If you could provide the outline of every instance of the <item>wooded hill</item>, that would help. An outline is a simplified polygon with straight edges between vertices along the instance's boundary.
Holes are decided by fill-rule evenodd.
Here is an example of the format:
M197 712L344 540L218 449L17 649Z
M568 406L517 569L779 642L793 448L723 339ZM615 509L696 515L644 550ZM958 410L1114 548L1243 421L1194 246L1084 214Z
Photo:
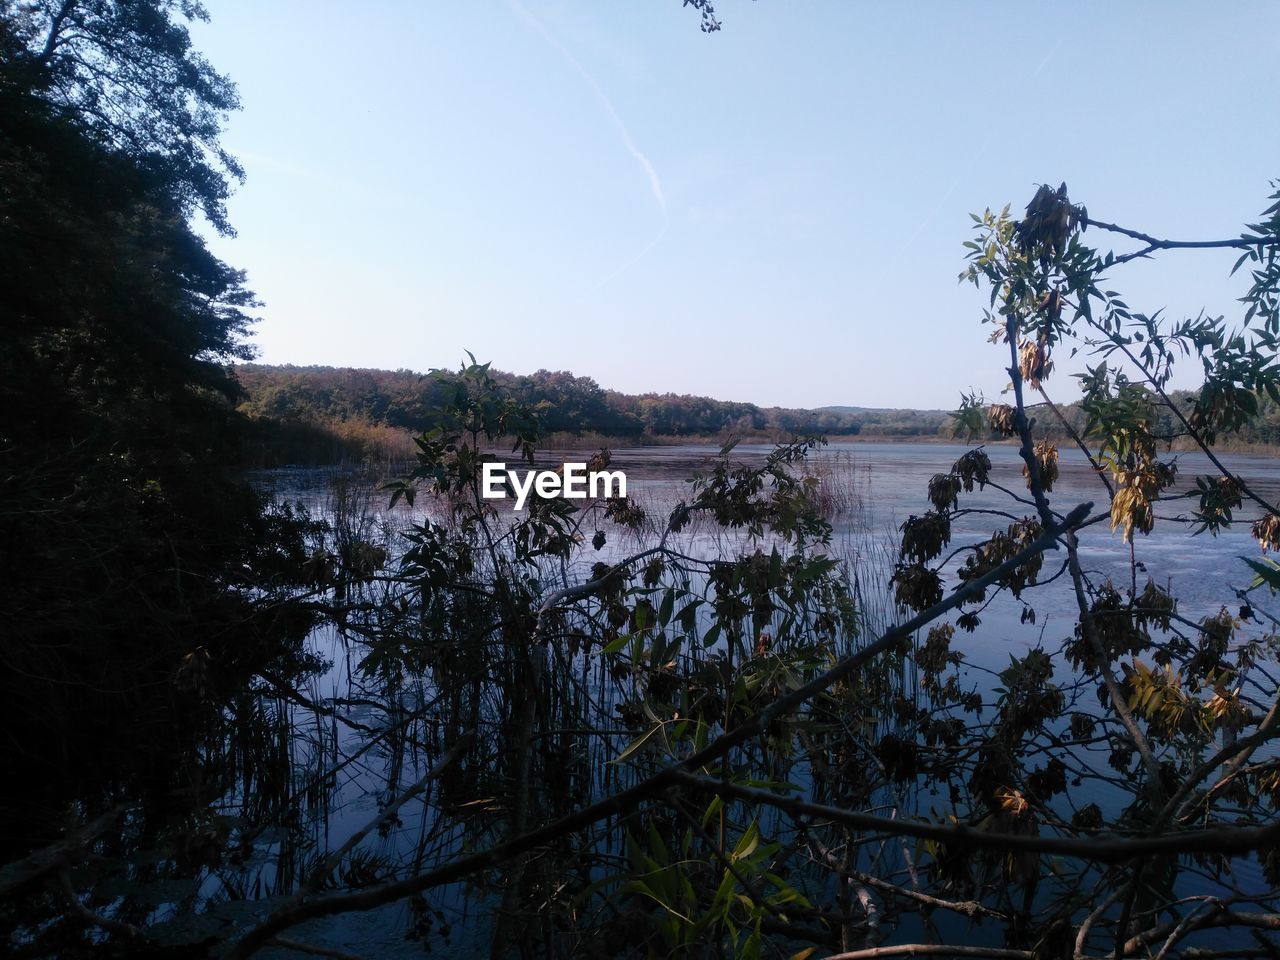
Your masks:
M434 425L456 386L456 375L448 371L419 372L313 366L243 364L234 368L244 392L238 409L249 418L249 460L257 465L316 464L344 461L408 459L414 452L410 437ZM652 443L733 437L773 441L804 434L819 434L830 438L951 439L955 421L950 411L840 406L806 409L772 407L687 394L628 394L603 388L593 378L564 371L541 370L525 376L494 370L493 377L516 399L539 410L544 434L599 439L615 442ZM1280 407L1263 396L1257 416L1226 441L1229 446L1280 445ZM1157 413L1156 433L1174 438L1181 430L1166 409ZM1066 404L1061 410L1078 434L1084 431L1086 417L1076 404ZM1189 408L1194 394L1179 390L1173 400ZM1071 438L1057 426L1046 435L1060 443ZM982 439L999 441L996 433Z
M545 434L590 435L631 442L675 440L732 435L749 438L774 439L812 432L832 437L868 436L900 438L937 436L951 422L948 412L843 407L812 410L768 407L701 396L651 393L632 395L602 388L594 379L562 371L541 370L527 376L494 371L494 378L517 399L538 409ZM405 442L407 432L420 432L433 424L452 393L456 376L439 370L429 373L307 366L245 364L235 369L246 394L239 407L254 423L260 453L265 461L312 462L336 452L354 453L363 444L370 453L394 456L396 444Z

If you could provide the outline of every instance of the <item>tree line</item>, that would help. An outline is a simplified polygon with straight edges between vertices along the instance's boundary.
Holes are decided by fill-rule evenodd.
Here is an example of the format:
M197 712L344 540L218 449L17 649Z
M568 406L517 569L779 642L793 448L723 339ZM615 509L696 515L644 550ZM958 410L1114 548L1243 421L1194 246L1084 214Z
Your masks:
M970 406L971 414L925 409L836 406L813 409L767 407L697 395L666 393L629 394L601 387L592 377L544 369L525 375L494 370L491 375L511 396L538 415L543 435L637 443L736 438L776 441L813 433L831 438L948 439L963 435L987 442L1002 442L1006 437L985 423L985 409ZM460 385L457 370L410 371L244 363L234 369L243 392L237 410L247 418L244 456L252 465L319 464L346 461L389 461L410 459L414 451L411 435L438 422ZM1280 445L1280 404L1261 394L1253 410L1222 437L1227 446ZM1079 401L1054 407L1031 405L1043 435L1059 443L1086 431L1088 416ZM1173 409L1152 404L1152 434L1175 446L1185 446ZM1188 411L1195 405L1196 391L1178 390L1168 394L1173 405Z
M811 409L768 407L695 395L667 393L628 394L601 387L593 378L564 371L540 370L527 376L492 370L493 379L516 400L535 412L545 435L594 436L629 442L735 437L774 440L804 434L901 438L937 436L952 419L944 411L838 407ZM406 434L436 423L457 392L459 373L442 369L426 373L313 366L242 364L235 369L245 395L238 409L250 418L257 444L255 452L261 462L315 462L331 455L360 458L380 450L393 454L405 448Z
M251 957L263 950L345 957L311 921L397 904L395 936L448 946L447 891L466 888L469 919L490 917L491 956L812 957L962 956L1020 960L1276 956L1280 914L1280 711L1274 595L1280 584L1280 508L1215 458L1215 446L1271 424L1280 405L1280 183L1259 220L1226 240L1170 241L1094 219L1061 188L1038 190L1022 217L988 211L976 219L963 278L992 293L982 324L1010 378L1009 404L969 396L949 427L1018 443L1025 489L975 446L929 480L894 546L884 609L871 605L858 558L842 558L803 463L818 437L781 444L761 465L735 463L731 442L668 512L619 498L578 505L550 498L511 518L493 512L479 491L487 450L504 439L529 463L549 431L640 429L636 436L806 427L835 432L811 414L685 397L622 397L567 373L518 378L472 362L454 375L335 371L303 388L256 393L243 339L254 297L191 227L196 215L227 232L223 202L240 169L217 143L236 91L192 49L184 21L203 12L187 0L0 0L0 282L4 289L0 441L0 701L9 707L0 747L0 933L13 957ZM336 423L421 431L411 472L378 492L426 506L402 530L376 523L383 504L336 497L324 524L264 502L237 468L256 429L276 423L326 430ZM1103 285L1125 262L1186 247L1234 249L1250 285L1238 322L1140 314ZM1152 529L1217 534L1249 507L1257 582L1223 591L1217 612L1178 599L1168 550L1145 547ZM996 676L965 658L997 597L1032 637ZM1087 348L1095 358L1076 408L1053 405L1053 358ZM1061 435L1097 472L1093 502L1056 494ZM1192 442L1215 468L1179 494L1169 443ZM1055 580L1075 597L1072 620L1038 631ZM1167 388L1179 357L1205 370L1203 387L1180 397ZM1130 548L1122 577L1105 577L1094 559L1117 540ZM1127 254L1085 244L1084 231L1124 237ZM1006 495L998 511L970 495L989 486Z

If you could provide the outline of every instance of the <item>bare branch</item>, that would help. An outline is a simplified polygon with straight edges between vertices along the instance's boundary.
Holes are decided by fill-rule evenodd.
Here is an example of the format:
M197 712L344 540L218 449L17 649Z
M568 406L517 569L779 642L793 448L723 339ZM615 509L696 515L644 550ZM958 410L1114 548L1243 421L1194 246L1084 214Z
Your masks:
M331 958L335 960L365 960L361 956L337 949L320 946L285 938L276 937L271 941L269 945L283 948L289 950L312 955Z
M828 956L824 960L878 960L878 958L928 956L993 958L993 960L1034 960L1036 955L1034 951L978 946L965 946L938 944L906 944L902 945L877 947L845 952Z
M1081 219L1082 224L1126 236L1146 244L1141 250L1117 257L1112 263L1118 264L1146 256L1157 250L1176 249L1209 249L1216 248L1245 249L1260 248L1280 244L1280 235L1265 235L1254 237L1239 237L1221 240L1199 241L1181 241L1160 239L1139 231L1128 229L1115 224L1098 221L1086 217Z
M52 870L63 868L79 855L84 848L108 830L122 814L125 808L116 806L91 822L72 831L63 839L51 845L36 851L24 859L0 866L0 897L6 896Z
M1261 827L1226 825L1214 829L1169 833L1158 836L1099 835L1079 838L1034 836L998 833L966 826L931 823L878 816L810 802L794 797L699 776L681 771L672 771L671 779L690 787L754 803L772 806L797 816L814 817L888 835L910 836L933 840L961 847L1001 849L1062 855L1103 863L1115 863L1156 854L1176 852L1249 853L1280 838L1280 821Z
M66 898L72 913L83 922L91 926L95 926L107 931L130 938L138 938L141 932L130 924L104 917L92 911L81 902L65 868L58 871L58 882Z

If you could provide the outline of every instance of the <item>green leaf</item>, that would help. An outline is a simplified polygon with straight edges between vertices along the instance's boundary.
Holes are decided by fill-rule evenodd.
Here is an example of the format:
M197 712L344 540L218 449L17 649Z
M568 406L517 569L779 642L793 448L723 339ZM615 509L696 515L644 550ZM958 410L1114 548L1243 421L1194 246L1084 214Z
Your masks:
M639 751L657 732L661 730L662 725L660 723L638 737L625 747L617 757L607 762L609 763L622 763Z
M675 597L675 593L674 589L668 588L665 592L659 608L658 617L658 621L659 625L664 627L670 622L674 604Z
M695 598L688 603L675 614L675 618L687 633L692 633L696 626L696 610L705 602L699 598Z
M702 643L704 648L708 648L714 645L718 640L721 630L721 624L718 622L711 626L703 636Z
M1280 592L1280 565L1273 560L1266 558L1260 560L1244 557L1240 557L1258 575L1248 588L1251 590L1264 584L1270 588L1272 592Z
M712 818L723 806L723 799L718 795L714 795L709 804L701 819L701 826L705 829Z
M631 634L620 634L619 636L604 646L601 653L608 655L616 653L629 643L631 639Z
M747 829L740 838L731 854L731 861L736 862L747 857L756 850L760 842L760 834L757 820L753 820Z

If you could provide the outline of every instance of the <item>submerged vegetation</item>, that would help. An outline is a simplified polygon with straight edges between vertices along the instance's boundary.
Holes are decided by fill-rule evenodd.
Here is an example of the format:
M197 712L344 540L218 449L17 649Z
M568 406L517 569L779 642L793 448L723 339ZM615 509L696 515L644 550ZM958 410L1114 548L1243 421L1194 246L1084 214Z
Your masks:
M1121 957L1270 957L1280 950L1280 645L1267 599L1280 585L1280 509L1217 458L1215 446L1280 403L1280 201L1235 238L1179 244L1094 219L1062 189L1041 188L1022 215L977 215L963 278L990 294L984 319L1011 387L1002 400L967 396L955 420L974 435L1017 443L1022 472L1004 477L976 445L930 480L893 544L840 542L830 521L859 512L857 477L837 462L811 460L819 435L794 436L752 461L728 443L668 506L633 498L544 499L507 514L481 495L484 467L500 444L532 464L549 431L749 432L810 426L741 405L612 396L582 378L512 378L475 362L426 380L401 374L313 395L326 378L267 372L247 401L234 374L254 298L191 228L197 212L225 231L223 200L240 170L216 143L235 90L194 53L179 17L200 12L188 2L0 4L0 272L6 294L0 516L6 594L0 694L11 708L0 754L7 775L0 840L0 927L13 957L379 955L386 940L502 956L789 957L984 956L1014 960ZM290 418L300 447L315 441L298 410L416 430L404 474L378 490L340 478L319 515L260 497L238 470L266 440L241 409ZM1199 246L1235 249L1248 288L1238 320L1142 314L1109 288L1130 260ZM1247 515L1259 549L1247 560L1258 579L1207 614L1186 609L1142 541L1158 527L1214 536ZM1050 584L1070 590L1075 616L992 674L973 664L965 643L1002 604L1031 629ZM1090 356L1077 419L1049 398L1056 365L1072 349ZM1092 502L1061 502L1060 445L1066 441L1087 458L1097 483ZM1215 469L1178 494L1172 443L1194 443ZM1098 576L1086 550L1118 542L1129 552L1125 579ZM1203 369L1204 386L1183 398L1168 392L1174 365L1186 357ZM1121 254L1087 246L1086 229L1136 245ZM989 522L990 536L959 535L975 517Z

